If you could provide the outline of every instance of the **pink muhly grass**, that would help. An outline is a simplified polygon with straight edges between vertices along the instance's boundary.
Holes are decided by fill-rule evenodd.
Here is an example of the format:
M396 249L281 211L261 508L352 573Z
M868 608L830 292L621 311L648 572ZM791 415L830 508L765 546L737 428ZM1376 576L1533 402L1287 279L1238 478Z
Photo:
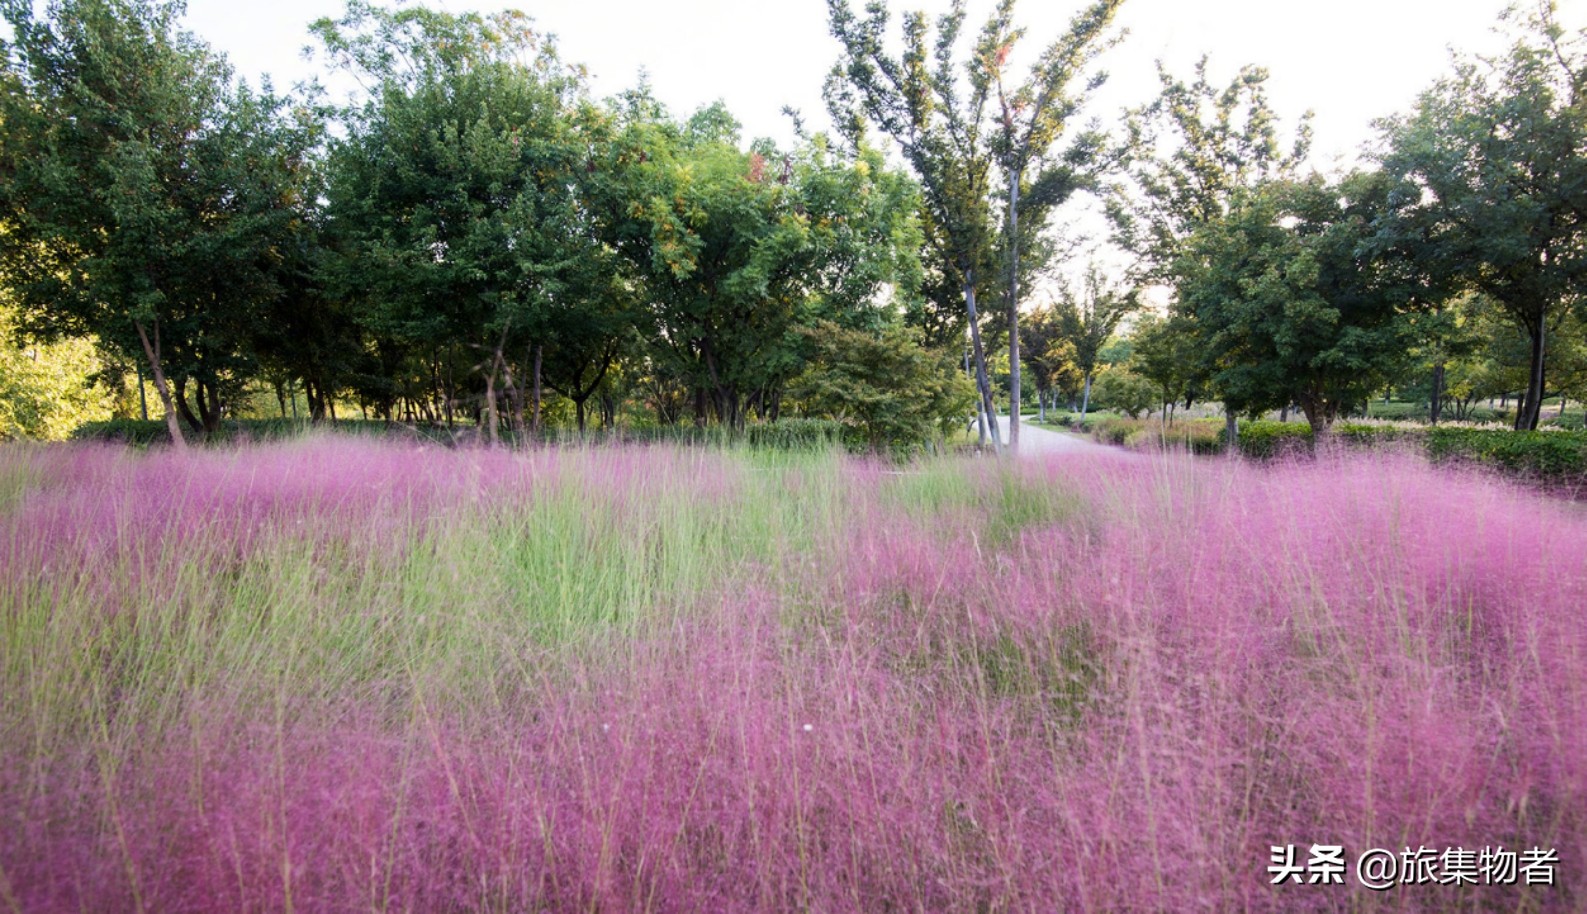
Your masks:
M0 710L0 905L29 910L1089 910L1580 909L1587 823L1587 519L1577 509L1478 477L1435 471L1410 458L1339 458L1261 468L1229 461L1071 459L1043 464L944 463L904 469L828 458L780 467L704 451L461 452L337 441L133 459L111 449L61 449L0 513L0 617L10 626L0 681L13 689ZM1269 847L1309 845L1558 848L1558 886L1457 887L1270 886ZM569 562L619 578L648 569L686 590L635 592L659 605L634 617L541 631L532 621L558 593L536 579ZM259 564L308 555L331 577L269 587ZM513 571L515 550L552 547L551 537L580 536L580 548ZM51 637L51 629L96 631L84 656ZM620 564L598 553L638 544Z

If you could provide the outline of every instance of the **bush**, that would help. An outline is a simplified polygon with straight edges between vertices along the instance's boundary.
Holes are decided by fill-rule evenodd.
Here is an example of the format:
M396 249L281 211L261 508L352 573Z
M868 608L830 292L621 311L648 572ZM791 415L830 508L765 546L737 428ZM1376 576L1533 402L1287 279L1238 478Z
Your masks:
M791 450L819 449L841 445L857 450L865 449L864 438L834 419L783 418L773 422L750 424L745 428L744 441L751 447L768 449Z
M1312 444L1313 434L1309 425L1304 423L1268 421L1245 421L1238 426L1238 446L1245 455L1258 458L1268 458L1290 454L1298 450L1309 450ZM1218 440L1222 444L1227 445L1227 431L1220 431Z
M1437 427L1413 427L1340 422L1332 431L1334 439L1357 449L1394 444L1416 445L1434 462L1467 462L1491 467L1511 475L1548 482L1573 482L1587 480L1587 432L1551 430L1547 431L1519 432L1506 429L1441 426ZM1309 448L1313 441L1309 427L1298 423L1253 422L1241 425L1239 436L1241 451L1249 456L1263 458L1294 452L1295 448Z
M974 404L973 388L953 360L942 352L925 348L914 333L902 327L888 327L879 334L842 328L828 321L801 332L811 348L811 359L804 372L789 384L787 396L791 406L814 418L830 420L842 425L844 443L876 451L911 452L920 450L958 426Z
M1467 460L1493 466L1505 471L1528 477L1552 480L1577 480L1587 477L1587 432L1553 431L1523 431L1441 427L1426 430L1427 455L1436 461L1451 460Z

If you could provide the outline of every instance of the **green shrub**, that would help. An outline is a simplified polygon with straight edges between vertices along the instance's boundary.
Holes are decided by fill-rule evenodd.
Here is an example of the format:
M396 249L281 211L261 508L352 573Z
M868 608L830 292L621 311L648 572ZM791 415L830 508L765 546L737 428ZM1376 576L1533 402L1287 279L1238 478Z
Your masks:
M1579 479L1587 475L1587 432L1557 431L1526 431L1442 427L1427 430L1427 454L1435 461L1466 460L1494 466L1502 470L1528 477L1554 480Z
M1304 423L1267 421L1261 420L1240 423L1238 431L1238 446L1245 455L1258 458L1268 458L1289 454L1299 450L1308 450L1312 444L1313 433L1309 425ZM1219 433L1219 442L1227 445L1227 432Z
M751 424L745 427L744 440L749 446L757 448L787 450L819 449L841 445L857 450L865 448L866 442L857 430L833 419L805 418L783 418L772 422Z

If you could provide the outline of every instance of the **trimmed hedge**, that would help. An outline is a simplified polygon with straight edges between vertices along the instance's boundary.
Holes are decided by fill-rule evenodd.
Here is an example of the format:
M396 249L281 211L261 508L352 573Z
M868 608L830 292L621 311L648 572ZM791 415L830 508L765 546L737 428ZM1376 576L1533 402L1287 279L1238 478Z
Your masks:
M1492 467L1508 474L1545 481L1587 481L1587 431L1517 431L1502 429L1440 426L1420 428L1341 423L1332 429L1332 439L1353 447L1372 447L1396 444L1417 446L1434 462L1468 462ZM1309 426L1302 423L1242 422L1239 433L1240 450L1248 456L1262 459L1311 449L1314 440Z
M1269 458L1311 449L1313 434L1308 424L1270 421L1248 421L1239 424L1237 443L1243 454L1259 458ZM1227 431L1220 431L1219 438L1220 443L1227 445Z
M1547 479L1579 479L1587 476L1587 432L1553 431L1515 431L1441 427L1428 430L1425 434L1427 452L1433 460L1466 459L1494 466L1511 473Z

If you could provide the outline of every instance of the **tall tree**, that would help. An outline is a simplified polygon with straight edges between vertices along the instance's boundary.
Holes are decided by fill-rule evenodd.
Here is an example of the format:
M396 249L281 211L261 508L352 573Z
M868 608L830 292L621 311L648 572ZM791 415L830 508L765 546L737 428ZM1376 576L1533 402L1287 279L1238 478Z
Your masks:
M0 92L0 220L0 265L14 286L23 329L45 338L92 335L115 354L149 364L174 444L184 446L179 413L197 428L212 429L221 419L226 391L234 390L252 366L251 338L259 312L280 300L278 245L301 215L303 166L317 135L310 119L293 116L283 98L235 86L225 61L176 25L182 4L155 0L56 0L38 17L29 0L3 0L0 9L13 31ZM192 413L183 391L194 382L199 417Z
M1200 59L1189 82L1174 76L1159 64L1160 94L1152 103L1128 115L1126 140L1120 153L1126 163L1125 178L1114 185L1106 206L1118 245L1138 256L1143 280L1173 284L1173 272L1187 240L1197 230L1227 215L1237 194L1246 193L1263 181L1293 177L1310 149L1310 113L1301 119L1289 149L1285 148L1266 92L1267 70L1245 66L1225 88L1214 87L1207 75L1207 58ZM1235 447L1236 410L1224 403L1231 450ZM1184 326L1200 329L1192 321Z
M996 416L977 306L977 294L995 270L994 239L990 201L993 158L988 120L995 90L988 53L973 53L963 65L963 79L955 52L966 15L963 0L959 0L936 22L935 39L924 13L907 13L902 20L903 54L895 57L884 47L890 15L882 2L871 2L863 19L843 0L827 0L831 32L843 45L842 56L826 81L826 100L835 124L853 143L861 140L869 123L894 141L921 185L928 239L933 243L936 261L962 294L971 341L977 385L986 416ZM1002 450L996 422L990 423L994 449Z
M1316 176L1303 182L1268 182L1247 196L1238 194L1228 215L1199 227L1184 244L1175 272L1181 309L1195 318L1214 367L1213 380L1231 410L1251 415L1297 402L1315 432L1326 432L1343 410L1382 388L1404 365L1409 341L1399 286L1383 280L1364 243L1389 192L1389 182L1379 173L1355 173L1334 184Z
M597 163L595 204L609 240L638 270L649 306L649 321L643 329L664 372L685 379L697 393L696 420L742 426L751 410L775 416L783 385L798 372L806 345L797 329L825 319L847 327L878 327L888 288L906 299L919 284L917 202L912 183L886 167L879 153L861 147L851 158L837 154L819 135L787 153L760 141L747 150L740 148L737 124L720 104L702 109L682 124L674 121L652 101L638 95L629 97L603 161Z
M363 320L373 332L421 353L447 347L447 357L484 381L479 400L483 432L493 444L501 424L501 381L530 374L512 367L513 354L554 347L548 364L564 369L579 409L615 355L615 341L627 327L605 317L629 303L611 253L599 242L577 192L590 157L573 121L582 86L520 12L454 15L418 7L389 11L360 2L350 3L343 19L316 22L315 29L332 59L375 84L371 99L349 113L349 134L332 148L329 197L332 232L341 252L342 287L364 300ZM455 374L445 399L454 399Z
M1054 158L1049 155L1085 99L1085 93L1099 87L1105 75L1098 72L1077 86L1077 80L1089 70L1099 54L1112 44L1106 34L1123 0L1099 0L1075 15L1068 30L1045 49L1022 84L1008 85L1008 61L1024 30L1013 25L1014 0L1002 0L983 31L978 53L991 55L985 64L996 86L998 130L992 143L1005 177L1007 192L1005 243L1008 255L1007 315L1010 352L1010 448L1017 451L1019 442L1021 378L1020 337L1018 330L1021 238L1020 217L1023 198L1027 217L1039 226L1046 212L1061 203L1090 176L1086 172L1103 144L1094 136L1083 136Z
M1412 114L1384 123L1388 147L1382 168L1402 182L1393 218L1384 220L1384 233L1421 238L1470 287L1498 302L1528 337L1530 344L1528 384L1515 420L1516 429L1535 429L1539 421L1549 337L1581 301L1587 277L1587 31L1570 36L1555 19L1553 2L1543 5L1508 51L1497 58L1460 59L1453 73L1423 94Z
M1050 306L1036 309L1020 325L1023 357L1030 363L1038 399L1039 421L1045 422L1047 405L1054 400L1057 392L1071 390L1079 385L1080 375L1076 362L1076 353L1073 343L1062 336L1062 328L1054 309Z
M1094 262L1088 268L1079 288L1070 283L1061 284L1053 309L1059 335L1073 346L1075 365L1081 376L1083 385L1081 412L1082 419L1088 410L1092 386L1101 352L1125 318L1140 307L1139 291L1109 281Z
M1166 317L1146 314L1133 328L1131 366L1133 371L1157 387L1165 423L1172 424L1176 405L1183 403L1188 407L1198 394L1196 386L1203 374L1200 368L1201 355L1195 330L1187 324L1192 318L1183 314L1171 314Z

